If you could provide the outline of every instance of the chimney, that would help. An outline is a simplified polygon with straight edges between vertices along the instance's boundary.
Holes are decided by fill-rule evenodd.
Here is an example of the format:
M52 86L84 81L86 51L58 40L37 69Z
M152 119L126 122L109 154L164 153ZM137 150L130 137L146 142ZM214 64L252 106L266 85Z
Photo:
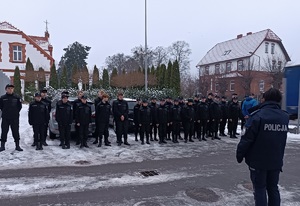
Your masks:
M50 51L50 56L52 56L53 48L53 47L50 43L48 46L49 53Z
M47 39L51 36L50 35L48 31L45 31L45 36Z
M243 36L243 34L239 34L238 36L237 34L237 39L244 37Z
M248 31L247 36L252 34L252 32L249 32Z

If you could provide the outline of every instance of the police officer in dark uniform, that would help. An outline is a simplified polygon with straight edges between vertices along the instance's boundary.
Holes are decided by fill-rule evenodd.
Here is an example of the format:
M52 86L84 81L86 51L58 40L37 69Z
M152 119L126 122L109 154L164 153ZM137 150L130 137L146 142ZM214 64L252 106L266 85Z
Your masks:
M212 140L216 139L220 140L222 138L219 138L218 133L218 128L221 117L221 110L219 104L219 96L216 95L214 100L209 104L209 111L210 121L209 119L210 125L210 131L212 134Z
M46 127L44 126L49 122L49 118L48 105L41 101L42 98L40 93L35 93L35 99L34 101L30 103L29 107L28 116L28 121L31 126L32 124L34 135L34 142L36 146L36 150L43 150L43 146L42 148L45 133L44 131Z
M73 121L73 109L72 104L68 101L68 97L69 97L66 93L62 93L61 98L62 99L58 101L56 105L56 115L55 117L58 124L60 140L60 146L62 146L62 149L69 149L70 147L70 135L71 125Z
M135 141L138 141L138 134L140 133L139 118L139 114L142 102L141 102L140 98L136 98L136 103L133 109L134 116L133 119L134 123L134 127Z
M49 115L50 115L51 109L51 101L47 96L47 89L42 89L40 92L41 97L41 101L45 104L47 105L47 107ZM45 128L44 133L45 133L43 137L45 139L42 139L42 142L43 146L48 146L47 142L46 142L48 127L49 121L49 119L47 123L46 121Z
M160 104L157 110L157 124L159 135L159 144L163 144L168 143L165 140L167 136L167 128L169 120L169 111L165 103L165 99L163 98L160 99Z
M179 106L179 101L180 100L176 99L174 100L174 104L171 110L171 114L172 128L173 128L172 133L172 142L175 143L179 143L178 140L178 139L180 135L181 120L182 110L180 104Z
M219 126L220 136L228 136L225 133L225 129L227 121L228 115L228 105L226 101L226 97L222 95L220 104L221 112L221 120Z
M98 144L99 132L99 126L98 128L99 124L97 122L98 120L99 119L95 118L95 125L96 127L94 132L93 135L95 139L96 140L92 143L94 144ZM98 97L94 100L94 105L96 110L98 104L102 101L102 97L104 93L103 89L102 91L101 89L98 93Z
M272 88L265 92L263 96L265 102L261 105L259 109L252 113L247 121L247 129L244 135L242 136L237 148L236 155L238 163L241 163L244 159L249 168L254 191L255 205L259 206L263 205L278 206L280 205L280 194L278 189L279 175L282 170L283 164L283 160L286 143L289 121L289 114L281 109L279 104L280 104L282 97L281 92L274 88Z
M229 104L228 109L228 131L231 139L232 138L238 138L236 137L236 133L238 122L238 118L241 117L241 112L240 105L239 105L237 97L233 97L232 102Z
M158 141L157 136L157 110L158 106L156 102L156 97L152 97L151 100L150 106L149 106L151 110L152 120L152 122L150 130L150 139L151 141L156 140L154 141ZM154 135L154 139L153 139L153 135Z
M146 144L150 144L149 139L150 130L152 122L152 118L151 109L152 108L148 107L148 101L145 99L143 99L142 104L140 108L140 110L138 114L139 116L138 121L140 128L140 133L141 143L143 146L144 142L144 138L146 135Z
M171 140L172 125L171 122L170 115L171 109L173 105L171 97L167 97L166 99L166 103L165 103L169 113L168 116L169 116L168 120L167 129L167 138L165 139L170 140Z
M128 128L128 124L129 124L128 120L128 116L129 110L127 101L123 99L123 93L121 92L119 92L117 96L118 96L117 101L116 99L113 103L112 109L115 123L116 123L116 130L117 140L118 146L121 146L122 142L122 135L124 138L124 144L129 146L130 145L127 140Z
M195 120L197 119L195 115L194 130L194 139L197 139L195 138L199 139L201 137L200 134L200 126L198 121ZM197 93L194 97L193 105L195 113L196 116L197 114L198 104L200 103L199 98L200 97Z
M77 99L73 101L73 118L75 119L77 111L78 106L81 102L81 98L84 94L83 91L78 91L77 94ZM79 128L80 127L75 124L75 129L76 141L76 145L77 145L81 144L80 135Z
M178 97L179 103L180 108L181 106L181 112L182 110L182 109L185 105L184 98L181 96ZM179 133L179 140L183 140L182 136L181 138L181 133ZM182 126L182 121L181 124Z
M104 142L105 146L111 146L111 145L108 139L109 135L109 129L108 131L109 124L109 120L111 112L111 106L108 101L109 97L107 94L104 94L103 93L101 102L97 104L96 113L96 117L99 130L98 135L99 133L99 142L98 147L101 147L102 143L102 139L104 135Z
M91 117L92 114L90 105L88 105L87 100L87 96L83 95L81 97L81 104L80 102L77 106L75 120L76 124L79 128L80 139L81 145L80 143L80 148L87 147L85 148L89 148L89 146L87 144L87 139L89 132L89 124L92 122Z
M203 140L206 141L207 131L207 124L209 120L209 111L208 104L206 102L206 97L202 95L200 103L198 104L197 115L197 119L199 123L200 133L199 141Z
M13 137L15 142L16 150L19 151L23 151L19 144L20 139L19 130L19 113L22 108L21 100L20 97L14 94L14 85L8 83L5 87L6 92L7 93L0 97L0 110L2 111L1 136L1 143L0 152L5 150L5 144L7 140L7 134L9 130L9 127L11 127Z
M189 98L186 106L183 107L182 114L182 118L184 130L184 139L186 144L188 140L188 138L190 142L194 142L192 138L192 137L194 133L194 129L195 113L193 105L193 99Z

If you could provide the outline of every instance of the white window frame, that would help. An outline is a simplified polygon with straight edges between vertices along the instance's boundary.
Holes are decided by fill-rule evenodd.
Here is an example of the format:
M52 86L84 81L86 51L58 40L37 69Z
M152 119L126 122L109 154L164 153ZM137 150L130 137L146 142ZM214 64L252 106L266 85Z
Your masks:
M235 85L235 81L234 80L230 80L230 89L229 87L230 91L234 91L235 87L234 89Z
M215 67L215 74L220 74L220 64L216 64Z
M205 66L204 74L207 75L209 75L209 66Z
M13 48L13 61L18 62L22 62L22 46L16 45L14 45Z
M231 72L232 68L232 62L227 62L226 65L226 73L229 72ZM228 66L229 65L231 66Z
M275 52L275 43L271 43L271 54L274 54Z
M268 53L269 46L269 42L265 42L265 53Z
M238 62L237 60L237 70L239 71L243 71L244 65L244 64L243 60L239 60ZM241 63L241 64L240 65L240 63Z

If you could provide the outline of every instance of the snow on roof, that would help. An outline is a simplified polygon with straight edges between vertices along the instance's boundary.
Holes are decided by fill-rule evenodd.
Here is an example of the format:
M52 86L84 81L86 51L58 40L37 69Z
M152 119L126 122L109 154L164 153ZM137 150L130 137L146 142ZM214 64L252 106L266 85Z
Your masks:
M4 22L0 22L0 30L10 31L14 31L19 32L20 30L13 26L9 23L5 21Z
M254 33L249 32L246 36L238 35L238 37L234 39L223 42L217 44L210 50L207 53L201 60L198 64L197 66L200 66L218 62L222 62L234 59L242 58L247 57L252 55L248 52L255 52L256 50L264 40L278 41L281 42L281 39L271 30L269 29Z

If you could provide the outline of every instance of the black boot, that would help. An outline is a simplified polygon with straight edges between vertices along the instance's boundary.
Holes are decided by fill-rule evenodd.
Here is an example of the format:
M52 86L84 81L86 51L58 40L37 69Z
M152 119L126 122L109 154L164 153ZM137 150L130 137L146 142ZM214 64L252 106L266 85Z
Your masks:
M218 135L218 134L219 133L215 132L214 137L214 139L221 140L220 136L219 138Z
M102 139L101 137L98 145L98 147L100 147L102 146Z
M16 143L15 141L16 148L14 148L18 151L23 151L23 150L19 145L19 141L17 141Z
M84 141L84 147L89 148L89 146L88 146L86 141Z
M96 137L94 142L93 143L93 144L97 144L98 142L98 137Z
M207 140L203 134L202 139L203 141L207 141Z
M39 150L43 150L43 146L42 148L43 144L43 143L40 142L39 145Z
M0 152L4 151L5 149L5 142L1 142Z
M33 146L31 147L37 146L36 142L34 141L31 146Z
M191 136L189 139L189 142L194 142L194 141Z

